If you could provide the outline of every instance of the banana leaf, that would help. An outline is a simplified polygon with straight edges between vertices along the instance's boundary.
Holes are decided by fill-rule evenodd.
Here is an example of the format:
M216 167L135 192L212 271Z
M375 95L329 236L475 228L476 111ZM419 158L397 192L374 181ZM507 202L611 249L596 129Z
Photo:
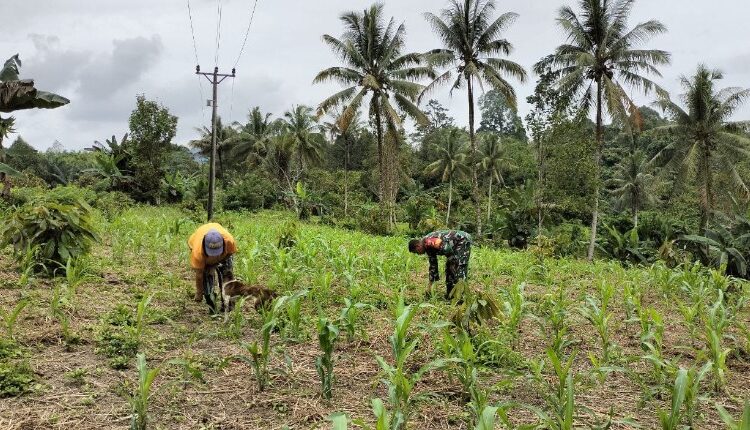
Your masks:
M4 163L0 163L0 172L12 177L16 176L20 176L22 174L16 170Z
M37 90L34 85L34 81L30 79L22 80L19 77L19 70L21 63L17 53L6 61L2 69L0 69L0 112L10 112L20 110L36 108L53 109L68 104L70 100L59 95L49 92Z

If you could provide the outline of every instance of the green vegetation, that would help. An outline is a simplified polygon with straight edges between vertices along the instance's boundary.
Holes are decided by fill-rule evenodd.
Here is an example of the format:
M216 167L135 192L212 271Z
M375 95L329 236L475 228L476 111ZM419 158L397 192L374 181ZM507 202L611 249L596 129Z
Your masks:
M425 15L439 47L422 54L408 50L406 27L381 4L340 15L341 37L322 36L339 64L319 72L313 82L341 84L341 88L314 107L289 103L281 116L252 107L243 122L218 122L215 218L238 239L235 274L249 286L269 288L277 299L252 311L243 297L224 318L207 316L205 305L192 302L193 284L184 239L206 219L211 129L202 126L188 148L174 143L178 118L158 102L137 95L126 135L95 142L85 151L38 151L19 135L7 149L1 143L18 130L13 118L0 118L0 216L0 323L0 418L33 429L85 424L100 429L130 420L132 430L176 426L269 428L358 428L384 430L427 428L663 428L748 428L750 387L745 373L750 363L750 201L748 197L750 127L730 119L750 96L750 89L718 89L722 74L703 65L681 81L685 90L678 103L653 80L670 61L669 51L650 49L651 39L667 31L658 19L630 24L635 1L582 0L558 10L557 21L567 40L533 66L536 89L527 99L532 111L521 121L514 82L529 79L523 66L510 60L514 44L501 37L518 16L490 0L454 0ZM449 302L425 290L427 261L407 252L406 239L444 228L462 228L474 237L468 280L458 283ZM65 105L68 99L35 90L18 77L19 59L13 56L0 71L0 112ZM442 88L467 96L469 123L459 125L438 101L425 98ZM630 92L655 93L654 109L635 105ZM137 383L128 376L135 357ZM487 89L474 105L477 88ZM33 91L17 99L15 90Z

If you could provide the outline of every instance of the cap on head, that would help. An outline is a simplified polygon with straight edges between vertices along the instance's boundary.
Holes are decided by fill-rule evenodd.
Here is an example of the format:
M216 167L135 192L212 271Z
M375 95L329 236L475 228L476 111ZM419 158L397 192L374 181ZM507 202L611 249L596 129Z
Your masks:
M220 232L215 229L210 229L205 235L203 241L203 246L205 254L209 257L216 257L221 256L224 252L224 239Z

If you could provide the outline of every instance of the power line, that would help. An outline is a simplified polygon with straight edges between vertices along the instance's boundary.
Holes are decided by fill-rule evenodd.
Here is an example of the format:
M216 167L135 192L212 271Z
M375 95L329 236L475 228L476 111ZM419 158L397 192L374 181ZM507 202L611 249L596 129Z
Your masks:
M238 64L243 53L245 48L249 33L254 17L257 5L257 0L255 0L252 10L250 18L239 54L235 62L233 67L236 68L237 64Z
M196 65L199 64L199 60L196 41L192 16L192 12L190 4L190 0L187 0L187 5L189 17L191 33L193 43ZM205 117L204 94L202 86L203 86L200 76L197 76L198 82L199 83L200 97L202 120L205 124Z
M220 49L221 35L222 10L222 5L221 0L218 0L217 5L217 10L218 18L217 22L216 39L215 66L218 66Z

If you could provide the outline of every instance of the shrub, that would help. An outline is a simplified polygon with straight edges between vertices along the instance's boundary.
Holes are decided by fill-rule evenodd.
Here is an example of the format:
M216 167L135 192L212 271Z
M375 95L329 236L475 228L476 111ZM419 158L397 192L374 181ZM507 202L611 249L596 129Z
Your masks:
M276 197L274 191L274 184L265 177L252 173L248 173L243 176L231 180L225 189L224 202L224 208L227 210L239 210L243 209L254 210L268 208L272 205Z
M130 197L130 196L122 192L116 191L108 192L99 193L94 203L94 207L100 211L107 220L112 221L126 210L134 205L134 201Z
M98 240L90 215L91 207L80 198L58 196L56 201L50 197L29 202L12 214L0 231L0 242L3 246L12 245L17 256L29 249L38 249L38 256L41 260L55 262L50 269L64 268L68 259L76 259L88 252L93 241Z
M18 362L0 362L0 398L6 397L17 396L25 393L31 390L31 385L34 380L33 374L28 364L24 361Z

